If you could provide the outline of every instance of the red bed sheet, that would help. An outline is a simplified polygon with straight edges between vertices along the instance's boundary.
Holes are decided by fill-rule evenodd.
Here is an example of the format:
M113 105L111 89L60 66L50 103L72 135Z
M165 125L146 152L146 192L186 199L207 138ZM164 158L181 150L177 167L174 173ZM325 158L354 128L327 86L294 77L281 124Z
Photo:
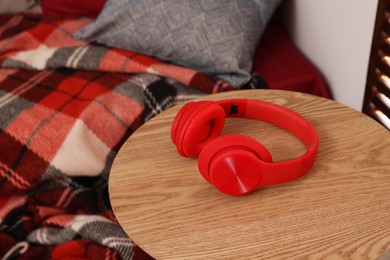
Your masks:
M279 89L295 91L307 93L328 98L333 98L330 89L325 81L323 76L320 72L302 53L293 43L290 39L287 33L280 22L274 22L268 25L258 46L254 59L254 70L265 82L270 89Z

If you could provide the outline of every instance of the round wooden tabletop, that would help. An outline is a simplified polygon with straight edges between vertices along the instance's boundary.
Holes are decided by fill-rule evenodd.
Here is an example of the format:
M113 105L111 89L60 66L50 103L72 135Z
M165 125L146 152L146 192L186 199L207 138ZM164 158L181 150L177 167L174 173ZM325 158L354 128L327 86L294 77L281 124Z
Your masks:
M206 96L201 99L214 100L237 98L247 98L268 101L293 109L308 119L317 129L320 139L319 151L313 168L307 175L289 183L263 187L248 195L236 197L222 194L202 178L197 167L197 160L180 157L170 138L171 123L180 106L176 106L160 114L140 127L124 144L114 160L109 180L109 193L114 212L120 224L134 242L156 259L290 259L306 257L314 259L374 259L387 254L390 249L390 132L370 118L357 111L330 100L296 92L273 90L240 90ZM297 157L305 152L304 146L292 135L274 126L261 122L242 119L227 119L223 134L236 133L248 135L258 140L269 149L275 162Z

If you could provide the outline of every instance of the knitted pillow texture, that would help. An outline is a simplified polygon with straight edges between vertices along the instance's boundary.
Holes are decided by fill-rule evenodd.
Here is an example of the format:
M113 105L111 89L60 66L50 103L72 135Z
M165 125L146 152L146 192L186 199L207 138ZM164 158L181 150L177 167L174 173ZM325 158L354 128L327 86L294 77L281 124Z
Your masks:
M276 7L280 4L281 0L151 0L108 0L96 20L76 33L76 37L82 40L93 41L113 47L133 51L147 55L179 65L195 69L204 73L218 77L235 87L239 87L250 81L252 66L252 62L256 47L265 28Z

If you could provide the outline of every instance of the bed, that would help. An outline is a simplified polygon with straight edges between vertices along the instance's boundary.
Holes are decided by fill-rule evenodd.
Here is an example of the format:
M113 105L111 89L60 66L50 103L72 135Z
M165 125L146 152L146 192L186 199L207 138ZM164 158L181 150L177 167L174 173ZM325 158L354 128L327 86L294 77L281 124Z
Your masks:
M158 19L154 30L142 33L152 25L133 18L141 33L127 38L128 28L111 19L123 19L131 13L141 17L142 10L162 11L158 7L165 5L165 11L172 11L173 24L193 14L191 1L161 1L97 1L93 7L86 1L39 1L21 0L16 7L4 0L0 7L0 254L6 259L152 259L135 245L118 224L111 209L107 188L110 166L121 144L143 123L171 106L200 96L219 92L253 88L285 89L331 98L331 93L320 72L293 45L274 11L281 1L241 1L239 5L242 14L255 16L242 21L254 26L243 41L236 44L238 53L229 55L230 38L224 41L224 49L210 61L204 61L203 43L192 40L186 43L181 53L175 53L181 46L167 52L168 45L163 35L154 35L160 29L161 13L152 13ZM230 23L231 9L220 8L217 1L199 1L211 20L229 10L225 23ZM211 22L213 40L219 40L225 32ZM253 4L264 13L257 26L258 13L252 14ZM237 1L229 1L227 6L236 6ZM119 29L121 33L111 34L106 32ZM235 62L240 55L235 68L228 67ZM138 43L128 42L139 36ZM121 15L112 15L114 10Z

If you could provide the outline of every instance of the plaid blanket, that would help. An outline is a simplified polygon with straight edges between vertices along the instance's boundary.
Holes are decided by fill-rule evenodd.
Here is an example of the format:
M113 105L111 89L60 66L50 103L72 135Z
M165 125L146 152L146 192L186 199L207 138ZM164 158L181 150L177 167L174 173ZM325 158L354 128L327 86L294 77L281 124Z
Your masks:
M2 15L0 19L0 255L5 259L145 259L151 258L137 247L119 226L111 209L107 189L107 181L111 164L121 144L144 122L178 102L188 100L198 96L232 89L228 84L193 70L177 66L135 53L111 48L93 43L79 41L73 37L73 33L91 21L84 19L68 19L44 21L37 17L25 15Z

